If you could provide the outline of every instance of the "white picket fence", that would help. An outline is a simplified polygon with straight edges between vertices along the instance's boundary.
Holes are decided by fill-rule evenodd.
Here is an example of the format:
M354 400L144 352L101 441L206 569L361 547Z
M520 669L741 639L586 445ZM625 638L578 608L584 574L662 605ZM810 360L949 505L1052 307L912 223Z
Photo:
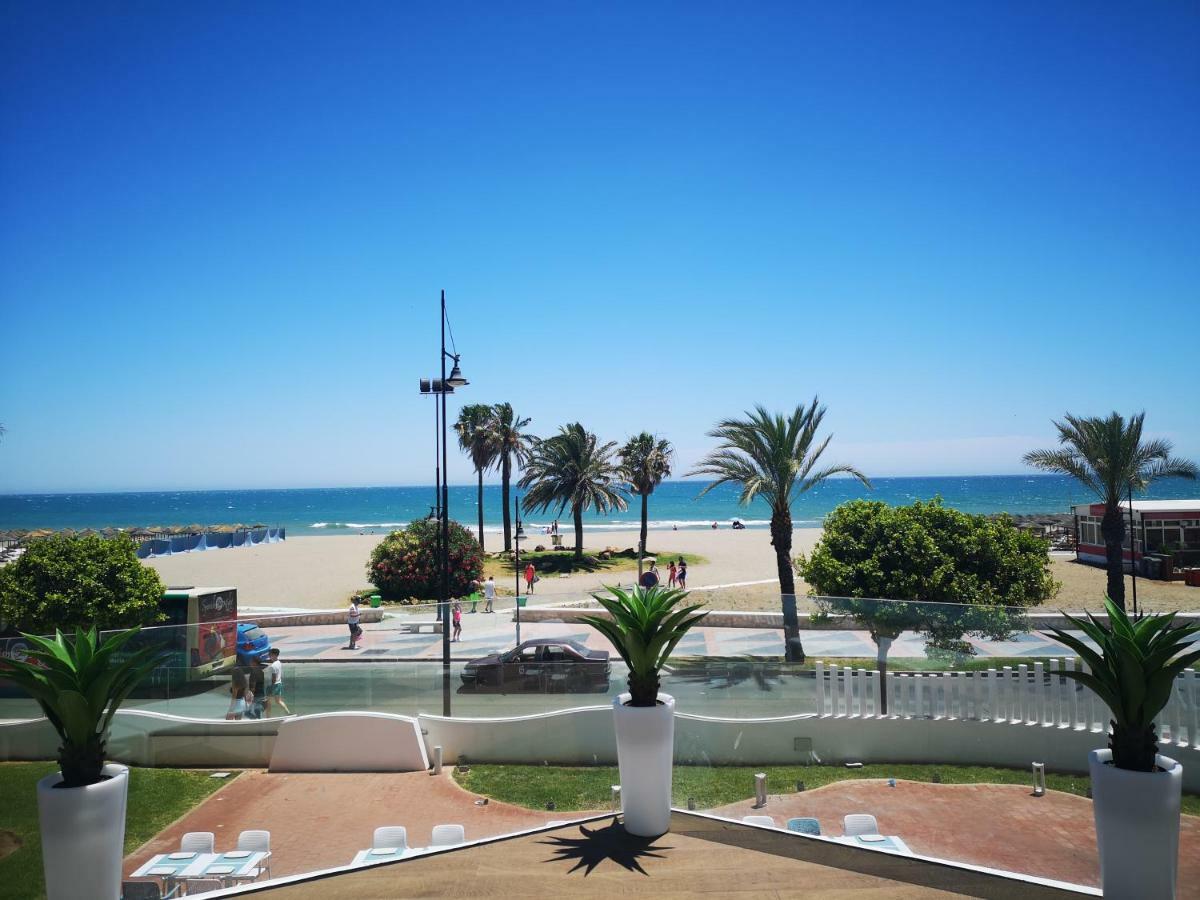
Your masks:
M1073 658L970 672L886 673L888 717L986 721L1106 731L1110 717L1107 707L1091 690L1060 674L1082 664ZM821 716L872 717L882 716L879 672L816 662L817 712ZM1160 742L1200 748L1200 673L1190 668L1179 675L1170 698L1158 721Z

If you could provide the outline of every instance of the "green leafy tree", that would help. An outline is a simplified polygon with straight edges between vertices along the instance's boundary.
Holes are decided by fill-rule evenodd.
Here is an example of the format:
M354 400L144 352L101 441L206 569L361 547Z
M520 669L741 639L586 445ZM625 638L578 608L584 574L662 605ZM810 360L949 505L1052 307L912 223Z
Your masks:
M674 451L669 441L643 431L629 440L617 451L621 462L621 473L633 493L641 498L641 522L639 554L645 553L648 528L648 505L649 497L662 481L671 475L671 461Z
M849 615L867 629L876 645L882 687L890 645L904 630L926 634L930 652L972 653L972 647L961 639L967 634L1004 639L1014 631L1026 629L1022 608L1041 604L1058 590L1049 570L1048 542L1016 527L1007 516L992 518L950 510L939 498L896 508L879 501L855 500L840 505L825 520L822 537L809 556L799 555L796 569L809 584L821 614L836 613Z
M102 642L95 628L77 629L73 641L67 640L59 630L51 640L28 634L22 635L33 646L27 655L35 662L6 660L4 676L36 700L60 737L59 760L64 787L80 787L101 782L106 752L106 744L113 716L132 691L162 660L165 651L154 643L137 649L126 647L140 632L137 628L115 634Z
M708 612L698 612L700 605L678 606L689 595L684 590L658 588L643 589L635 586L629 593L615 587L607 587L608 595L598 594L592 595L607 612L608 616L582 616L580 621L593 627L611 642L627 666L631 707L652 707L656 705L660 683L660 671L681 639L706 616Z
M495 407L485 404L471 404L462 407L455 429L458 435L460 448L469 456L477 474L478 539L481 551L485 548L484 529L484 506L483 473L498 460L498 443L493 426L495 419Z
M783 609L787 660L803 662L804 652L800 642L791 551L793 531L791 505L794 498L837 474L849 474L870 488L867 477L854 467L843 464L820 466L820 460L832 436L818 441L817 434L826 411L815 396L809 407L798 405L791 415L772 414L760 405L743 418L720 421L708 435L720 441L718 447L704 458L689 475L710 475L714 480L701 492L700 497L720 485L728 483L741 486L740 502L744 507L760 496L769 505L771 542L775 549Z
M1026 463L1042 470L1071 476L1096 495L1104 505L1105 511L1101 521L1101 530L1105 543L1107 578L1107 596L1124 610L1125 603L1123 544L1125 537L1125 522L1121 506L1122 498L1131 491L1143 491L1155 480L1171 477L1196 479L1200 473L1193 462L1171 456L1172 444L1164 440L1141 441L1145 412L1131 416L1128 422L1116 411L1106 418L1065 415L1063 422L1053 422L1059 433L1060 448L1032 451L1024 456Z
M367 568L368 577L386 599L407 602L434 601L440 597L441 576L439 546L440 523L432 519L419 519L385 537L372 551ZM461 597L470 594L483 575L483 551L468 529L453 520L449 524L449 597Z
M534 443L520 486L529 490L522 503L526 512L543 511L554 505L560 513L569 506L572 512L575 532L575 559L582 559L583 537L582 513L589 508L603 514L612 509L625 510L627 503L620 486L621 472L614 462L615 442L601 443L578 422L560 427L559 433Z
M497 464L501 474L502 492L504 548L506 552L512 549L512 530L510 492L513 468L522 466L528 458L534 438L522 432L531 419L517 416L510 403L504 402L493 406L494 415L491 427L495 442Z
M156 622L161 618L160 607L164 586L157 572L139 561L136 554L136 544L126 535L108 538L97 535L60 535L32 540L18 560L0 568L0 619L23 631L47 634L57 629L94 626L103 629L123 628Z

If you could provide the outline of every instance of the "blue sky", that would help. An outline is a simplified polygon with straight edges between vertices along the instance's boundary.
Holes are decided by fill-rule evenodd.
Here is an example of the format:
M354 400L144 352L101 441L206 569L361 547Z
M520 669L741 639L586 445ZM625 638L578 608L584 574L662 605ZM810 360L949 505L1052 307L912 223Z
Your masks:
M913 3L900 8L852 4L212 4L6 3L0 9L0 423L0 491L406 484L431 481L432 411L415 386L437 366L437 292L444 287L469 386L455 401L511 401L541 434L575 418L611 440L648 428L676 442L680 471L711 446L705 430L757 402L784 409L820 393L834 439L830 457L881 475L1021 472L1021 452L1053 441L1053 416L1147 409L1149 429L1200 458L1195 336L1200 320L1200 9L1194 4ZM452 480L469 480L467 461L454 460Z

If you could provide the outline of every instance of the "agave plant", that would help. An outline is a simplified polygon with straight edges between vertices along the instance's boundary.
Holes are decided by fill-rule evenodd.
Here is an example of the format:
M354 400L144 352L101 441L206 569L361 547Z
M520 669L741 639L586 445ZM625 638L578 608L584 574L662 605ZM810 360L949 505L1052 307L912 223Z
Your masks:
M706 616L707 612L696 613L700 605L678 606L688 595L686 590L636 587L628 592L616 587L606 587L610 596L597 594L592 596L611 614L611 619L598 616L583 616L579 620L595 628L613 644L629 670L628 681L631 696L630 705L636 707L652 707L656 705L659 686L659 672L675 647L688 631Z
M1148 616L1132 623L1123 609L1106 596L1105 601L1109 622L1107 627L1088 614L1088 622L1067 614L1066 618L1099 647L1099 653L1081 639L1056 628L1049 629L1057 640L1074 650L1088 665L1090 672L1070 671L1061 673L1084 684L1100 697L1113 714L1109 745L1116 768L1145 772L1154 771L1158 740L1154 721L1168 701L1176 678L1187 667L1200 660L1200 650L1183 653L1190 640L1200 632L1200 625L1193 624L1172 628L1174 613Z
M57 629L53 640L33 635L22 635L34 649L28 653L38 664L12 660L5 662L4 675L36 700L60 736L59 761L64 787L80 787L99 782L102 778L108 732L113 716L132 690L162 659L164 652L159 644L144 647L118 657L118 653L141 629L135 628L117 633L102 643L95 627L85 631L77 629L74 640L69 640Z

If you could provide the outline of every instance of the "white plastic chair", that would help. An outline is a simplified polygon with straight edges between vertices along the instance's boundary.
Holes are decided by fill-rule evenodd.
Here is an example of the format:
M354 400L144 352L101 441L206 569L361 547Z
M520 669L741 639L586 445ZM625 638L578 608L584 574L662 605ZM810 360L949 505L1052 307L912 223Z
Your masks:
M465 842L465 828L459 824L444 824L433 827L430 847L439 847L454 846Z
M844 836L875 835L880 834L875 816L868 814L853 814L844 816Z
M183 835L180 842L180 851L209 854L214 853L215 835L211 832L188 832Z
M407 849L407 835L406 828L402 826L383 826L375 829L373 834L372 849L388 848Z
M263 861L263 867L249 871L245 877L256 880L265 870L268 880L271 876L270 867L270 832L266 830L248 830L240 832L237 843L237 851L263 852L268 854Z
M743 817L742 821L747 824L772 827L778 827L773 817L764 815L749 815Z

